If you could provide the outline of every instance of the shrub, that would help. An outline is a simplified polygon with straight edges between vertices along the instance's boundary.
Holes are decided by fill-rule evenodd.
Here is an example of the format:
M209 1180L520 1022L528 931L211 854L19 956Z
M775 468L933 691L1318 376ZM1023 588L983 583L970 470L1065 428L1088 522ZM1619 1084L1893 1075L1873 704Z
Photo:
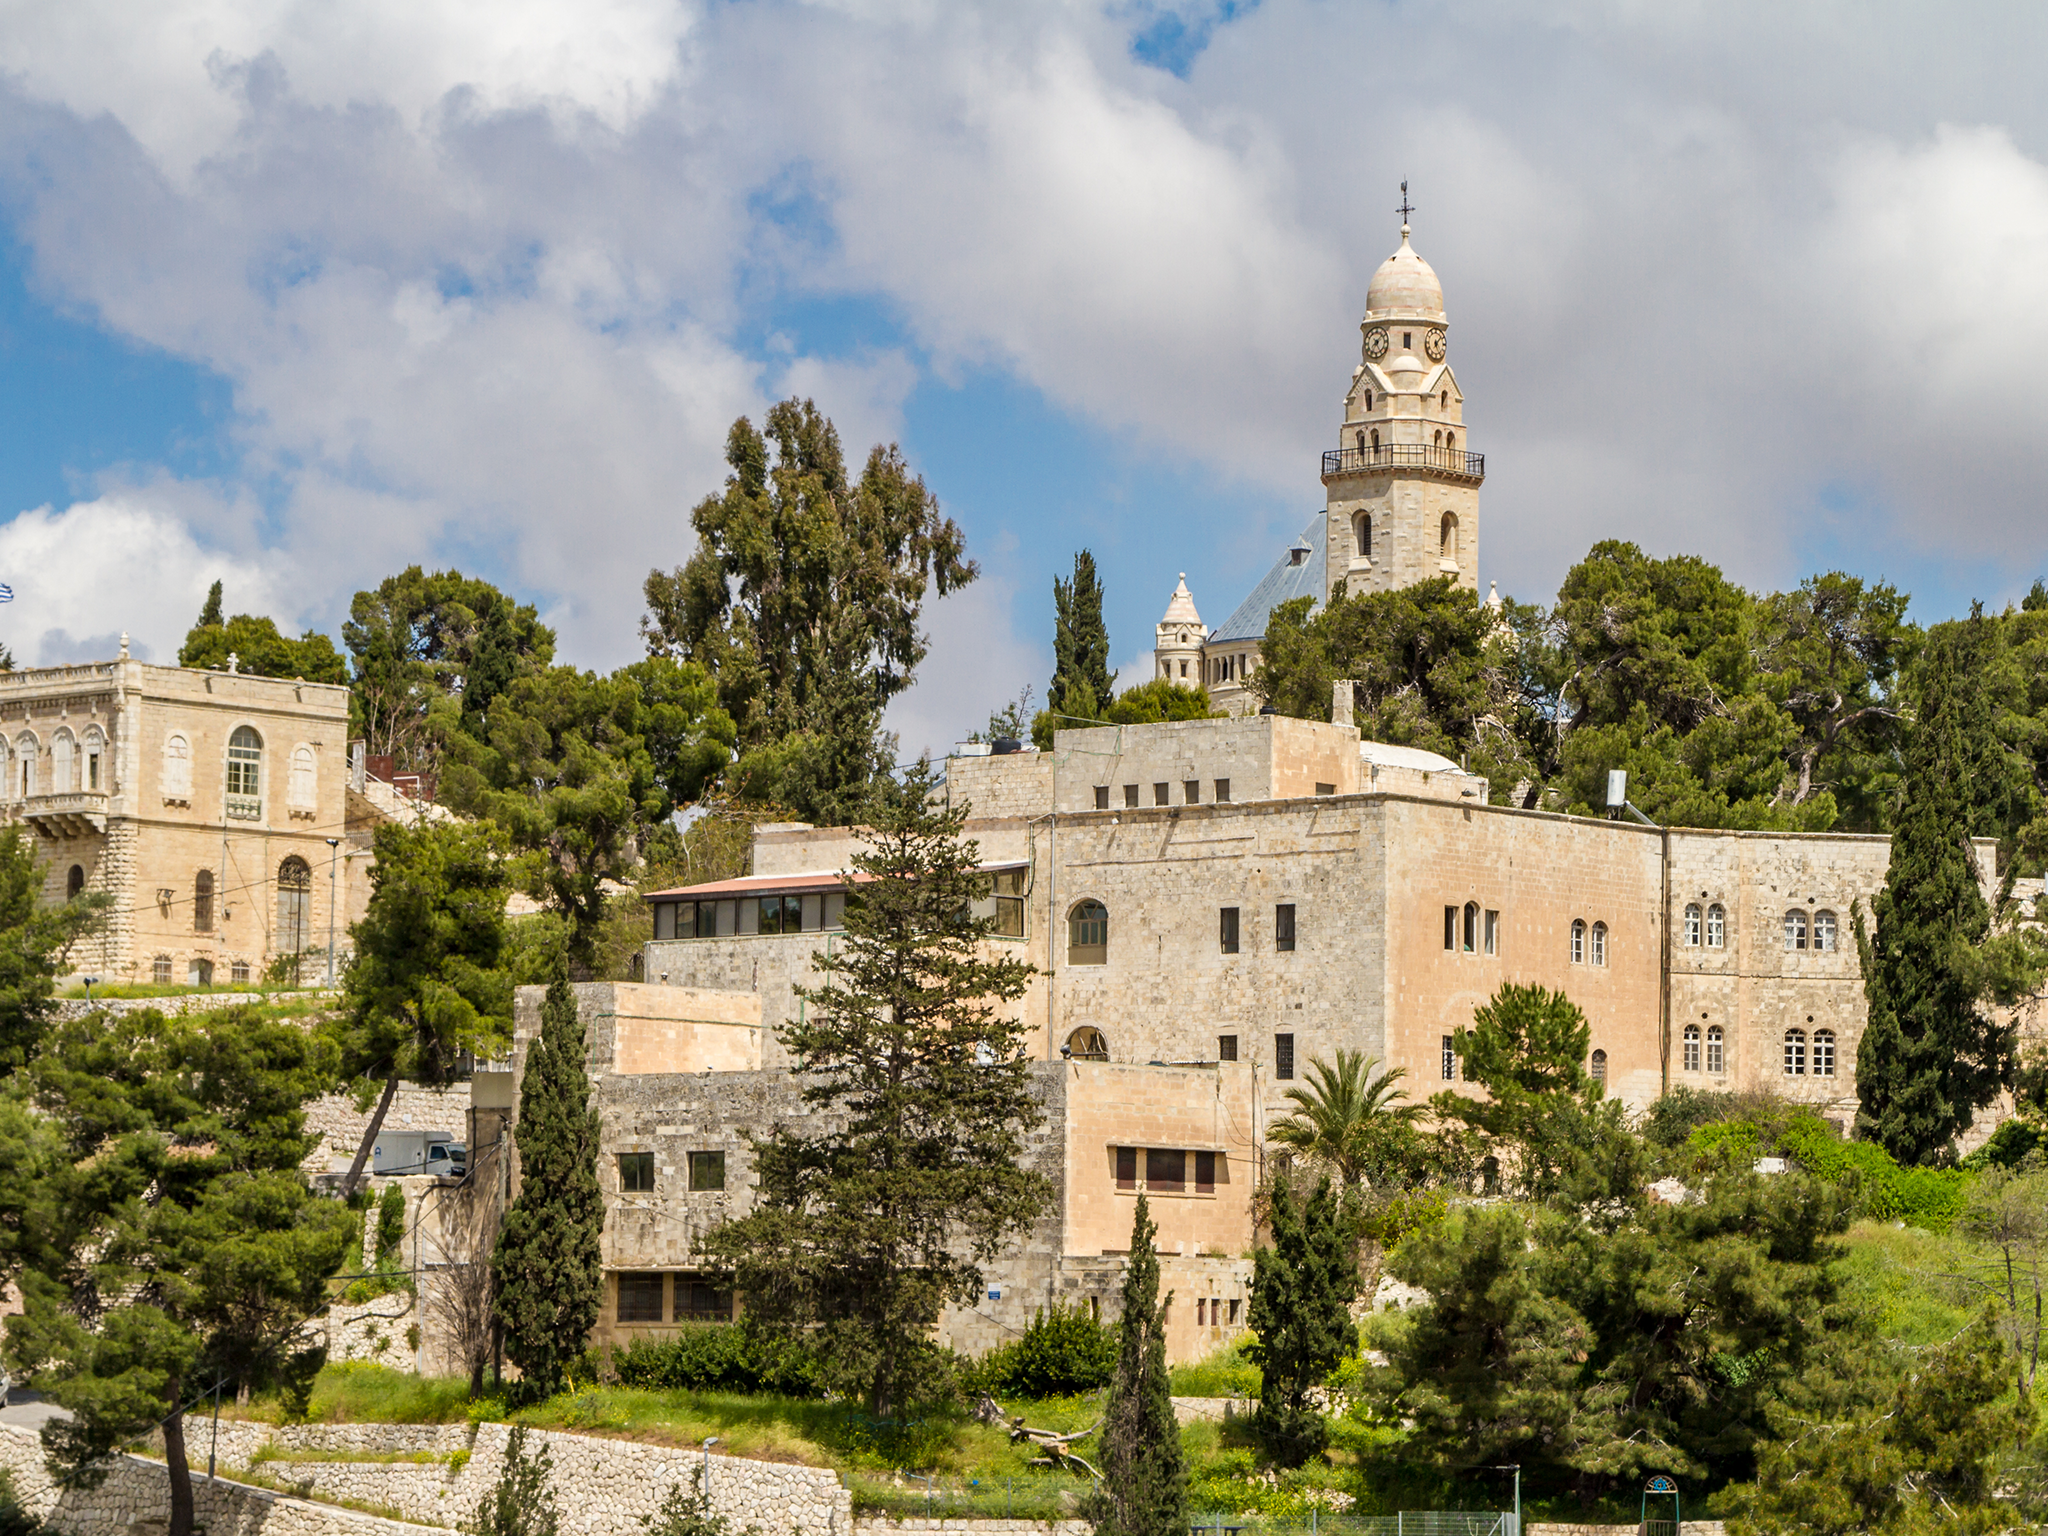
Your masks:
M2033 1121L2011 1117L1999 1125L1985 1145L1963 1160L1962 1167L1979 1171L1989 1167L2017 1168L2033 1154L2048 1153L2048 1129Z
M379 1203L375 1239L375 1255L380 1264L387 1259L395 1260L400 1253L405 1231L405 1196L402 1187L392 1182L385 1189Z
M1086 1309L1057 1302L1036 1314L1023 1337L986 1355L975 1373L982 1388L994 1394L1033 1399L1068 1396L1095 1391L1107 1385L1116 1365L1117 1333L1099 1324Z
M720 1391L811 1398L823 1396L816 1359L804 1346L751 1331L741 1324L691 1324L662 1340L635 1340L626 1350L613 1354L613 1366L621 1385L656 1390Z
M1851 1189L1855 1216L1905 1223L1937 1232L1945 1231L1965 1208L1971 1176L1963 1170L1903 1167L1877 1143L1843 1141L1827 1123L1807 1109L1794 1109L1762 1127L1747 1119L1726 1120L1700 1127L1687 1139L1687 1149L1700 1157L1740 1165L1766 1154L1788 1156L1814 1176Z
M471 1520L462 1527L471 1536L559 1536L561 1519L551 1482L552 1466L550 1451L544 1441L534 1456L525 1455L526 1429L521 1427L511 1430L500 1479L481 1499Z

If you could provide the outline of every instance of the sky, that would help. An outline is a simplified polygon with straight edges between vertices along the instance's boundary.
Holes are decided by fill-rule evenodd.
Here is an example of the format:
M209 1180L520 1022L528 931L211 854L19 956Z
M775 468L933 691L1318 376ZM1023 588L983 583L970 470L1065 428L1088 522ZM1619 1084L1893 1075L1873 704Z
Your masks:
M338 633L352 594L413 562L483 574L542 609L568 662L608 669L636 656L645 574L689 557L691 506L720 487L729 425L793 394L817 400L855 457L894 440L965 533L981 579L927 610L933 651L891 716L907 755L951 742L1050 672L1051 582L1085 546L1102 567L1114 655L1130 682L1146 677L1153 628L1181 572L1214 626L1322 506L1317 455L1334 444L1370 273L1398 242L1400 181L1410 182L1415 246L1441 276L1471 447L1485 454L1480 581L1540 603L1596 539L1703 556L1758 590L1836 568L1905 588L1921 622L2018 600L2048 561L2048 10L2019 4L1180 0L815 0L357 0L0 0L0 578L15 589L0 634L22 664L134 654L168 662L215 578L235 611Z

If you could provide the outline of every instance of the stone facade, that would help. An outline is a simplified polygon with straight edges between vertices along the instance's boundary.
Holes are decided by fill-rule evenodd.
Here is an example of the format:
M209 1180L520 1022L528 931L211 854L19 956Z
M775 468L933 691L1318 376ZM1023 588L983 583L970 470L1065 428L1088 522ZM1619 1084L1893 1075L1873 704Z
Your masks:
M331 923L338 936L367 895L366 874L327 843L347 835L348 690L344 687L152 665L126 660L0 673L0 783L6 816L39 832L49 898L62 901L76 890L107 892L113 899L106 930L73 953L79 967L114 982L257 980L278 955L326 950Z

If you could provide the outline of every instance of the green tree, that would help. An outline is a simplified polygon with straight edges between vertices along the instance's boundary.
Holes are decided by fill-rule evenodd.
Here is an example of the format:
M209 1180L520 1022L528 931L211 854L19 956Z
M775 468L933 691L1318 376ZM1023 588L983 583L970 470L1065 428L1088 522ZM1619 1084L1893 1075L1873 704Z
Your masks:
M983 947L990 926L970 911L988 888L977 845L961 838L966 808L947 809L934 799L930 766L913 769L900 799L886 807L851 863L862 880L847 904L845 943L813 960L824 982L797 990L805 1006L781 1036L809 1103L829 1128L806 1132L781 1124L755 1146L760 1201L752 1213L713 1232L707 1246L730 1262L753 1321L778 1330L812 1330L832 1388L863 1397L877 1416L895 1413L941 1389L944 1364L931 1336L945 1305L970 1303L983 1289L983 1266L1043 1212L1051 1193L1045 1176L1020 1166L1025 1134L1042 1122L1014 1004L1026 987L1030 966Z
M512 992L506 965L506 874L502 835L489 826L424 822L413 828L394 821L377 828L366 915L350 928L356 955L345 976L338 1036L342 1080L382 1088L343 1187L343 1196L353 1195L400 1080L444 1088L457 1081L462 1053L492 1054L509 1038Z
M178 655L178 665L192 668L225 669L230 653L235 654L237 670L254 675L338 684L349 682L346 663L329 638L309 629L295 641L279 631L274 619L240 614L221 621L222 583L214 582L197 624L190 630Z
M1309 1398L1357 1343L1348 1308L1359 1290L1355 1250L1339 1196L1326 1177L1299 1210L1286 1180L1274 1182L1270 1223L1272 1246L1257 1248L1247 1323L1255 1336L1245 1353L1263 1371L1260 1402L1253 1429L1274 1461L1293 1468L1320 1454L1328 1442L1328 1423Z
M1334 1066L1317 1057L1309 1060L1304 1075L1306 1086L1288 1089L1283 1096L1294 1107L1285 1118L1270 1124L1267 1139L1335 1172L1340 1189L1371 1184L1389 1172L1406 1173L1415 1162L1416 1120L1425 1112L1422 1105L1400 1103L1407 1096L1399 1086L1405 1069L1378 1070L1379 1060L1339 1048Z
M1157 1230L1149 1215L1146 1197L1141 1193L1136 1200L1133 1232L1122 1290L1116 1367L1110 1383L1101 1432L1102 1482L1091 1513L1098 1536L1180 1536L1189 1528L1186 1469L1179 1428L1171 1399L1165 1347L1167 1303L1159 1294L1160 1273L1155 1246Z
M1970 835L1971 775L1963 740L1964 697L1977 685L1959 666L1961 636L1948 626L1932 634L1919 718L1908 742L1903 795L1892 840L1886 884L1873 900L1868 931L1859 902L1855 924L1869 1016L1858 1050L1859 1133L1877 1142L1903 1164L1946 1161L1955 1139L2014 1076L2014 1031L1985 1011L1981 999L1984 977L1978 949L1989 934L1990 916Z
M1054 577L1055 628L1054 635L1055 670L1048 688L1047 708L1057 714L1091 720L1114 695L1115 675L1109 668L1109 640L1103 615L1103 594L1092 553L1085 549L1075 555L1071 580Z
M352 662L354 727L375 754L393 756L402 770L433 770L442 750L430 718L435 701L449 698L459 706L459 728L472 737L488 738L491 707L518 678L539 675L552 663L555 637L531 605L521 604L487 582L450 569L429 574L416 565L355 596L342 634Z
M1431 1101L1439 1121L1463 1121L1477 1129L1497 1156L1506 1158L1520 1189L1531 1198L1548 1199L1562 1192L1579 1159L1595 1142L1593 1108L1602 1091L1585 1070L1591 1031L1581 1011L1561 991L1505 982L1488 1003L1475 1010L1473 1026L1453 1033L1453 1045L1467 1080L1484 1086L1489 1097L1479 1101L1446 1091Z
M46 872L36 853L33 835L17 824L0 827L0 1083L27 1064L53 1019L56 978L75 942L101 924L111 898L102 892L83 893L60 906L41 901Z
M472 1518L462 1525L466 1536L560 1536L561 1516L552 1481L551 1451L544 1440L532 1456L525 1452L529 1429L519 1425L510 1431L499 1479L480 1500Z
M714 1512L705 1486L704 1465L700 1463L691 1467L689 1492L680 1481L672 1486L661 1508L655 1516L643 1518L642 1525L648 1536L735 1536L730 1518ZM737 1536L759 1536L759 1526L749 1524Z
M1155 679L1127 690L1100 712L1105 723L1120 725L1145 724L1219 717L1204 687L1179 684L1165 679Z
M742 417L729 432L726 457L732 472L722 492L705 498L691 513L699 547L682 568L651 572L643 588L648 610L641 626L652 654L697 661L717 680L723 708L737 724L743 772L760 793L844 815L859 807L889 765L894 748L877 743L882 709L909 684L930 643L918 626L928 590L943 596L973 580L979 571L964 555L964 536L894 447L874 447L857 482L848 476L837 431L810 401L788 400L770 409L762 432ZM779 756L747 760L756 752L794 737L802 740Z
M38 1387L71 1413L44 1426L45 1452L66 1477L91 1479L118 1447L160 1425L170 1471L170 1536L190 1536L194 1514L183 1415L207 1394L308 1374L320 1354L290 1354L301 1323L324 1308L326 1282L347 1256L360 1226L343 1203L313 1196L300 1164L319 1139L304 1130L304 1105L332 1082L333 1050L320 1036L241 1007L197 1019L169 1019L152 1009L115 1018L97 1014L59 1027L31 1069L35 1106L63 1136L63 1158L42 1184L37 1217L48 1235L39 1263L24 1274L24 1315L8 1320L8 1345L14 1364L37 1372Z
M560 1388L572 1363L581 1356L602 1306L603 1280L600 1244L604 1210L597 1174L600 1128L585 1067L585 1032L570 985L558 976L549 987L542 1009L540 1035L529 1045L513 1138L518 1155L519 1189L505 1217L493 1258L493 1312L504 1334L506 1350L534 1391L544 1396Z

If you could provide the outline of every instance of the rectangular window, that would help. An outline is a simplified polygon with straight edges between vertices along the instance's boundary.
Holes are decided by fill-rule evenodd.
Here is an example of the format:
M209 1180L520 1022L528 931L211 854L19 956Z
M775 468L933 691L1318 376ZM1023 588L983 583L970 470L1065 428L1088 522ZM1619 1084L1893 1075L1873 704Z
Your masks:
M739 913L745 905L736 899L727 899L716 902L716 924L715 933L717 937L730 937L741 931L739 927Z
M823 899L821 894L806 894L800 898L801 913L800 918L802 930L808 932L820 931L823 927Z
M690 1192L722 1192L726 1186L725 1152L721 1151L692 1151L688 1156Z
M1240 1299L1230 1299L1227 1303L1227 1320L1229 1326L1236 1326L1238 1322L1240 1305Z
M732 1292L715 1288L697 1277L678 1275L675 1280L675 1321L730 1321L732 1316Z
M664 1276L659 1273L618 1273L617 1278L617 1321L621 1323L661 1323L664 1319Z
M1137 1179L1137 1153L1135 1148L1119 1147L1115 1149L1115 1173L1116 1187L1120 1190L1135 1190Z
M100 753L94 752L87 755L87 778L86 789L96 792L100 787Z
M1275 1035L1275 1077L1281 1080L1291 1080L1294 1076L1294 1049L1295 1041L1293 1033L1280 1033Z
M1457 940L1458 907L1447 905L1443 909L1443 948L1447 951L1455 951Z
M1212 1151L1198 1151L1194 1153L1195 1171L1195 1191L1199 1194L1214 1194L1216 1179L1216 1153Z
M152 964L152 979L155 984L169 984L172 978L172 960L167 954L154 957Z
M1214 779L1214 793L1213 798L1216 803L1229 803L1231 799L1230 785L1231 781L1227 778Z
M1454 1046L1454 1036L1444 1034L1441 1038L1441 1079L1448 1082L1457 1080L1457 1058Z
M618 1165L621 1191L629 1193L652 1192L655 1184L654 1155L651 1151L618 1153Z
M1490 909L1484 913L1484 953L1489 956L1498 955L1500 912Z
M1146 1171L1145 1178L1148 1191L1179 1193L1184 1191L1186 1155L1182 1150L1146 1149Z
M1709 1074L1720 1075L1725 1071L1724 1038L1722 1029L1716 1026L1709 1029L1707 1039L1707 1070Z
M1188 780L1183 782L1184 803L1191 805L1199 804L1199 780Z
M1315 786L1315 796L1324 797L1334 796L1337 791L1334 783L1317 782Z
M823 901L823 927L828 930L835 930L844 928L844 911L846 899L844 891L832 891L825 894Z
M698 904L694 902L682 902L675 905L675 936L679 939L693 939L699 936L699 927Z
M1237 954L1240 948L1240 909L1236 907L1225 907L1220 909L1220 952L1226 954Z
M1296 928L1295 921L1296 909L1294 904L1278 904L1275 909L1274 937L1276 952L1292 952L1296 946Z
M672 940L675 936L675 903L658 902L653 904L653 936L655 940Z
M1024 869L997 871L993 878L994 903L995 907L993 932L1001 936L1021 938L1025 935Z
M1135 784L1128 784L1123 786L1125 808L1137 808L1139 804L1139 786Z
M1100 810L1109 808L1109 786L1097 786L1094 791L1095 803L1095 808Z
M1197 1327L1207 1326L1208 1322L1207 1310L1208 1302L1206 1298L1198 1298L1196 1303L1197 1315Z
M236 960L231 963L230 970L230 978L233 983L241 984L246 983L250 980L250 966L246 960Z
M1170 785L1164 782L1158 782L1153 785L1154 799L1155 806L1167 806L1170 802L1169 796Z
M1218 1036L1218 1061L1233 1062L1238 1061L1238 1036L1233 1034Z

